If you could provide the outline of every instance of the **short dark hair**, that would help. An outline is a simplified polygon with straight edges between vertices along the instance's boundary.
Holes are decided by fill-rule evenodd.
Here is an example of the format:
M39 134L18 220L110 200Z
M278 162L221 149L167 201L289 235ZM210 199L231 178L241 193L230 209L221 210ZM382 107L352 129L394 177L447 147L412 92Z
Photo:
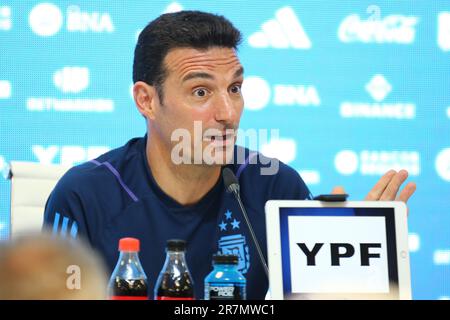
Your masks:
M162 85L167 75L163 62L166 55L171 49L188 47L201 50L216 46L221 47L237 49L242 39L241 32L233 26L231 22L222 16L199 11L182 11L178 12L164 14L149 23L141 32L138 39L134 54L133 73L133 82L142 81L148 84L156 87L160 100L163 98Z

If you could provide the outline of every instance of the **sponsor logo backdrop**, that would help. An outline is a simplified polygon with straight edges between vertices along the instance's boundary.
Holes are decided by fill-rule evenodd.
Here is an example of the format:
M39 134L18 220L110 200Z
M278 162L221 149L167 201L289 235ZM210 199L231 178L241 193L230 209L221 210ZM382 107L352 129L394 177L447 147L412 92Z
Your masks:
M131 95L131 74L134 45L141 29L160 13L185 9L200 9L225 15L244 33L244 40L239 53L246 70L244 89L246 107L241 124L242 129L280 129L279 136L257 147L265 154L278 157L299 171L314 194L329 192L334 185L344 185L353 200L362 199L383 172L391 168L406 168L419 188L411 201L409 220L413 297L417 299L446 299L450 296L450 1L445 1L221 1L141 1L124 6L122 1L75 1L0 1L0 171L7 173L9 160L24 160L51 163L78 164L122 144L132 137L145 134L144 121L135 108ZM9 237L9 182L2 178L0 182L0 239Z

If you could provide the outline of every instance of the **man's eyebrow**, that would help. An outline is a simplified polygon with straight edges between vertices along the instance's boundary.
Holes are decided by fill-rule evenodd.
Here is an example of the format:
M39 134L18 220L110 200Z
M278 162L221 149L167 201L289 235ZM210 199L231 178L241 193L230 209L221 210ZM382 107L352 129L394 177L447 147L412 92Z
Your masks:
M242 76L244 72L244 68L242 66L235 72L233 77L236 78Z
M214 79L214 77L210 74L203 72L193 72L188 74L182 79L182 83L183 82L196 78L209 79Z
M188 74L182 79L182 83L183 82L193 79L198 78L206 79L210 79L213 80L214 78L215 77L210 74L205 72L193 72ZM235 78L239 77L244 74L244 69L242 66L237 70L236 70L233 76Z

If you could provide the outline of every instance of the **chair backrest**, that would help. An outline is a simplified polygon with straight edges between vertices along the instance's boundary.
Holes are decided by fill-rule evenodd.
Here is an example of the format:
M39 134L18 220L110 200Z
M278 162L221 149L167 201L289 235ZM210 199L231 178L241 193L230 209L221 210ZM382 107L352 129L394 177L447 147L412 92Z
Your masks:
M45 204L49 195L60 178L70 167L61 165L43 164L33 162L13 161L10 164L10 170L9 177L11 180L11 209L10 213L11 235L11 239L22 233L39 231L42 227Z

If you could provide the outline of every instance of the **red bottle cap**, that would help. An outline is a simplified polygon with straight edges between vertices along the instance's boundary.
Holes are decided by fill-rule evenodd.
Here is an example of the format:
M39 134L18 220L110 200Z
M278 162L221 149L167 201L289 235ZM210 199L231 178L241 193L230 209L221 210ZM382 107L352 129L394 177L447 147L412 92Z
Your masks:
M120 239L119 244L119 250L122 251L128 251L139 252L140 248L140 241L138 240L139 239L127 237L129 238L124 238Z

